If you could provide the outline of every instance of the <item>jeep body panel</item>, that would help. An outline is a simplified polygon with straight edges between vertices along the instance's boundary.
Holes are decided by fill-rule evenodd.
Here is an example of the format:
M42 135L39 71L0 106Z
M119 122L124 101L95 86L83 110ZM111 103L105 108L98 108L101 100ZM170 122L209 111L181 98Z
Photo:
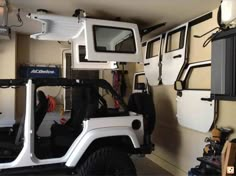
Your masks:
M134 148L139 148L143 143L143 133L144 135L143 119L142 115L139 115L135 113L130 113L130 116L107 117L93 118L87 119L83 121L83 130L75 140L68 150L65 155L59 158L39 159L35 156L34 151L35 130L34 129L34 114L35 92L36 94L35 88L38 86L34 84L33 80L29 80L26 84L26 110L24 132L24 144L23 148L17 157L14 161L8 163L4 163L0 164L0 170L12 168L13 169L23 167L28 167L44 165L48 165L62 163L66 163L66 166L70 167L74 167L82 156L84 152L94 140L105 137L120 136L128 136L133 144ZM139 120L141 123L140 129L134 130L132 127L132 122L135 120ZM76 82L80 82L78 79Z

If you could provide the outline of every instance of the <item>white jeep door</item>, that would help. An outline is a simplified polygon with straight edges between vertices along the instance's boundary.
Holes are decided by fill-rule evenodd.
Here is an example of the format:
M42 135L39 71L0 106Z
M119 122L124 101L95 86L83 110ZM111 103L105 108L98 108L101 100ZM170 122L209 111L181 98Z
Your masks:
M162 35L160 35L148 41L147 42L146 50L145 54L144 63L144 71L148 81L149 85L153 86L157 86L159 84L160 78L160 66L159 68L160 61L161 49L162 39Z
M188 27L188 23L185 24L177 27L167 32L165 38L164 49L162 61L162 83L165 85L173 85L177 79L179 74L181 71L185 63L186 59L186 46Z
M202 132L208 132L210 129L214 121L215 109L215 101L210 98L210 86L209 79L203 77L198 73L205 75L210 74L210 69L211 61L206 61L204 62L194 63L189 65L182 75L181 81L176 81L175 86L177 90L177 118L180 125L188 128ZM196 87L201 82L202 87Z

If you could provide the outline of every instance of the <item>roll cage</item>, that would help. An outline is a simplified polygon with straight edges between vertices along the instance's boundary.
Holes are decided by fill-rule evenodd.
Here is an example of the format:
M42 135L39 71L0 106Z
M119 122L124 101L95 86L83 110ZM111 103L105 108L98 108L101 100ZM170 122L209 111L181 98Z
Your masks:
M58 78L37 78L32 79L0 79L0 88L10 88L8 87L16 88L19 86L23 86L27 84L28 80L32 80L32 82L35 86L35 91L38 87L45 86L62 86L66 88L69 87L91 87L102 88L107 91L110 92L113 97L118 100L123 109L127 112L128 112L128 109L126 104L122 98L117 93L107 81L103 79L76 79Z

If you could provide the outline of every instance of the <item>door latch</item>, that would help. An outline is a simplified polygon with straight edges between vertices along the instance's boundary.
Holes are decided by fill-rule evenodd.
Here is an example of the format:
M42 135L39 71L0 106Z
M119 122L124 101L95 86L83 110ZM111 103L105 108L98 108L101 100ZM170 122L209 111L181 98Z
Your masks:
M173 56L173 59L179 58L183 56L180 54L179 55Z
M210 98L201 98L202 101L208 101L210 102L214 99Z

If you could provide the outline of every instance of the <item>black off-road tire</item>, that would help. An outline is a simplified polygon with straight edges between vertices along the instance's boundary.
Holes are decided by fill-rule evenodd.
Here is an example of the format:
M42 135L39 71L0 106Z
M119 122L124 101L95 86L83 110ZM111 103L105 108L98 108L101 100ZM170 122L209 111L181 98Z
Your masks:
M105 147L97 150L89 155L86 160L82 163L80 163L77 169L77 174L81 176L136 176L136 170L134 165L132 161L126 152L120 151L119 150L112 147Z

